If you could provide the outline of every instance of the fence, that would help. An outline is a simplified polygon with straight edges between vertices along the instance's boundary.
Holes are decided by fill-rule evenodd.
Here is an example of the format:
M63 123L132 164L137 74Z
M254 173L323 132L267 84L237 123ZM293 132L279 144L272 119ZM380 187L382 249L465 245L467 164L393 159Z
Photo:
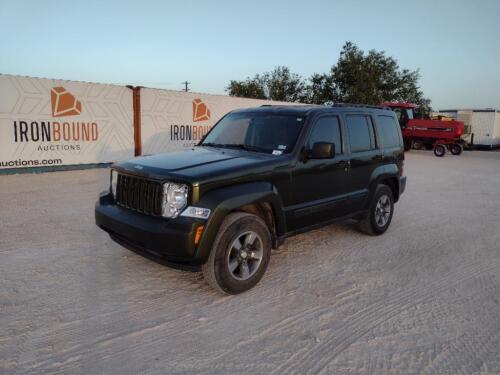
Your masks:
M233 109L258 106L265 104L288 104L259 100L238 98L226 96L145 88L6 75L0 75L0 169L12 169L36 167L70 166L106 163L125 160L136 155L175 151L195 144L224 115Z

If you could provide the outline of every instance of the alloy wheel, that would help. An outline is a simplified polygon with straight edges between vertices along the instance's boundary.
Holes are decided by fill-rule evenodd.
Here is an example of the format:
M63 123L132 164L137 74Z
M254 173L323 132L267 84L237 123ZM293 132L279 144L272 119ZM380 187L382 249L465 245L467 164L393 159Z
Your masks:
M255 274L259 268L263 257L263 244L262 240L258 234L252 231L248 231L238 235L232 243L228 255L227 264L231 275L238 280L247 280Z
M377 202L375 209L375 221L378 227L384 227L387 223L389 219L392 210L390 198L385 194L382 194Z

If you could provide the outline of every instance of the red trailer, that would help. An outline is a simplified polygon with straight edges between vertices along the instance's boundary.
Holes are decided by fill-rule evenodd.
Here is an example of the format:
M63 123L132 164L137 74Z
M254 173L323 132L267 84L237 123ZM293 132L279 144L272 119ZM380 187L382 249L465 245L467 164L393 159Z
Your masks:
M414 147L419 148L424 146L428 149L433 149L435 155L440 157L444 156L446 152L446 147L454 155L458 155L462 153L463 149L463 140L461 139L464 129L464 122L453 120L437 120L416 118L415 113L416 105L411 103L391 102L386 102L382 105L389 107L396 113L399 120L402 131L406 152Z

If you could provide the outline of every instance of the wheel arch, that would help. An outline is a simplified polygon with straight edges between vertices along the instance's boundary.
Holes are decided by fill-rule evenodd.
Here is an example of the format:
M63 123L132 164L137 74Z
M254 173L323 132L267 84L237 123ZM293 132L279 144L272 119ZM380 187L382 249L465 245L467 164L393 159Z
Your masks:
M379 167L375 169L371 177L370 181L369 198L367 204L368 206L372 199L376 189L379 184L385 184L392 190L394 202L397 202L399 199L400 193L399 170L397 164L388 164Z
M283 206L280 197L275 187L270 182L254 182L235 185L214 190L206 194L196 205L208 208L212 211L210 217L207 221L201 238L197 248L196 255L197 263L203 263L207 260L210 253L213 242L222 223L226 216L232 212L245 212L253 214L262 218L269 228L272 240L273 248L277 247L279 243L279 238L286 232Z

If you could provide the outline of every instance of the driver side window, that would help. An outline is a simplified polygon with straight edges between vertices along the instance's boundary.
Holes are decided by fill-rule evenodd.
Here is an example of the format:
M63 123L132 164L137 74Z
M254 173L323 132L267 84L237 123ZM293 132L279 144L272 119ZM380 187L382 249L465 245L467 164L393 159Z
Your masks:
M328 117L322 117L316 121L314 125L313 130L309 138L308 144L308 148L311 149L314 143L319 142L327 142L335 144L335 154L341 154L343 150L342 148L341 133L340 125L339 120L337 116L330 116Z

